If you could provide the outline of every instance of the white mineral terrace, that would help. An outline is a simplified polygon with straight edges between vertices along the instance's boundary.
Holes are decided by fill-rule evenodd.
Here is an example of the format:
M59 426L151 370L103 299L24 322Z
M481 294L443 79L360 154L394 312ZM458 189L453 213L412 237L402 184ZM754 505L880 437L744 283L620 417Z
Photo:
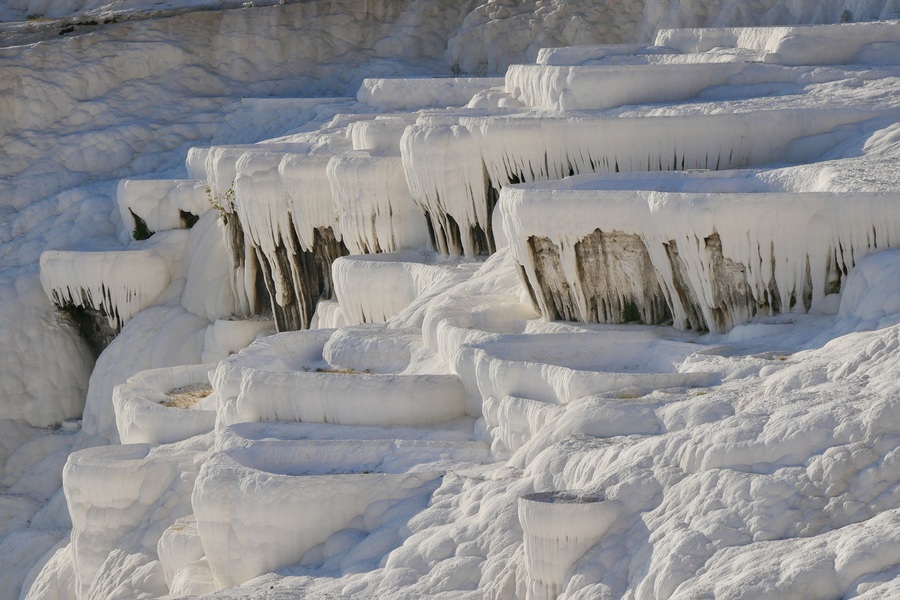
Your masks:
M275 163L265 169L278 168L278 158L284 159L286 155L296 155L300 157L321 155L327 157L334 153L352 149L352 144L347 134L347 127L355 121L374 118L369 114L358 112L336 115L329 125L311 134L300 134L282 139L261 144L244 144L215 146L207 148L192 148L187 155L186 165L190 175L207 181L214 201L219 204L228 212L235 212L234 206L235 194L228 194L233 189L238 175L239 162L247 155L261 154L266 164ZM292 180L289 176L284 185L290 186ZM266 157L273 154L277 156L266 159Z
M900 21L885 21L877 23L842 24L811 27L769 27L686 29L663 29L656 34L655 44L684 52L705 52L715 48L728 47L760 50L766 52L765 61L786 65L807 65L846 64L854 62L869 62L880 54L882 59L894 62L900 57Z
M695 62L682 64L663 63L659 64L602 66L576 66L514 65L507 70L505 88L507 92L527 106L560 111L610 108L630 104L658 103L692 98L702 90L714 85L778 83L792 82L802 74L798 70L776 65L741 62L703 63Z
M276 321L283 330L307 327L320 294L331 289L330 263L350 246L354 252L393 250L408 247L422 247L428 242L424 218L415 218L418 209L408 194L396 142L411 116L397 115L377 119L363 113L338 115L327 127L280 142L249 146L214 147L205 151L195 149L189 163L203 164L209 176L213 201L238 222L231 225L246 234L248 245L232 249L233 263L252 266L261 261L271 304L278 307ZM235 283L241 297L256 297L256 279L245 276Z
M655 46L643 44L611 44L595 46L588 45L548 48L540 48L534 64L552 66L575 66L585 64L591 64L595 62L616 57L624 57L633 61L633 57L660 54L676 54L676 50L662 46Z
M251 240L268 255L274 255L276 246L290 244L293 235L299 243L298 249L311 250L314 245L314 231L320 227L335 227L338 213L333 205L326 168L332 154L309 154L275 152L265 148L242 153L237 161L234 183L234 209ZM349 140L344 149L350 150ZM340 230L335 228L336 235L340 236Z
M340 240L341 232L337 225L338 213L333 204L326 169L332 152L326 149L316 153L302 152L297 147L288 152L263 147L246 150L218 163L218 174L231 172L230 161L235 160L233 190L231 196L232 226L246 234L243 261L249 265L261 265L266 281L266 287L272 307L278 307L281 313L276 312L276 322L281 329L299 329L306 325L314 309L314 304L320 293L319 287L329 288L330 265L321 263L314 267L310 261L344 253ZM246 277L236 284L249 299L256 296L257 278ZM351 146L344 127L340 135L329 136L338 150L349 150ZM239 258L232 251L233 262L237 263Z
M528 577L526 600L555 600L564 588L570 567L612 527L622 508L620 503L591 495L557 491L525 495L519 499L518 514L524 533L524 547Z
M491 450L497 458L506 459L528 443L545 425L558 419L565 413L566 408L562 405L526 398L507 396L498 398L493 396L485 399L482 406L487 436L491 441Z
M135 550L154 555L158 539L166 525L158 519L177 518L190 513L189 496L198 467L191 464L192 460L173 451L171 445L153 449L145 443L92 448L71 454L63 472L63 487L72 520L72 559L75 566L75 590L79 597L87 597L95 575L100 571L112 549L130 539L136 541ZM149 531L137 529L142 523Z
M459 123L472 134L492 184L503 186L509 183L560 179L570 175L597 172L663 171L693 169L721 170L783 162L805 162L816 157L817 148L791 142L819 134L828 133L843 125L853 124L881 115L877 112L847 108L826 109L776 109L734 114L691 115L676 117L605 118L590 116L560 116L539 119L518 117L462 117Z
M512 183L559 179L574 174L701 169L721 170L783 162L804 162L812 159L821 151L814 142L816 135L829 134L845 126L878 116L878 112L839 108L823 109L777 109L728 114L604 118L587 114L532 118L527 115L505 116L460 116L458 125L421 124L408 128L401 143L407 177L413 197L428 212L440 250L447 253L481 254L493 246L491 213L496 190Z
M640 340L630 333L626 335L615 331L603 331L595 334L540 334L502 337L460 348L461 353L471 353L479 392L482 398L513 396L524 397L556 404L565 404L588 395L622 389L650 391L657 388L699 385L710 383L709 375L702 373L677 373L677 367L682 360L701 349L698 345L660 339L651 333L646 340Z
M463 106L478 92L503 85L503 78L450 78L438 79L406 78L364 79L357 94L357 98L360 102L379 109L385 112L404 110L414 110L431 107Z
M336 369L377 373L404 373L422 363L432 350L424 347L420 328L415 327L401 328L388 328L381 325L368 325L346 326L336 330L323 347L322 354L325 361Z
M47 296L58 306L72 305L97 310L107 318L111 327L119 329L135 315L151 305L168 286L172 280L184 276L183 254L188 240L188 231L179 230L164 233L124 251L89 252L71 251L46 251L40 256L41 282Z
M205 180L148 180L126 179L119 182L116 195L120 215L127 228L137 228L137 218L141 219L151 232L164 231L188 227L193 224L188 222L189 218L195 220L212 208L206 189L207 185ZM133 238L133 229L128 232Z
M701 372L680 372L681 361L704 348L697 344L666 340L655 328L636 332L608 329L595 332L507 335L460 347L455 363L470 397L483 398L482 410L488 437L497 456L508 456L526 443L550 420L558 418L565 410L561 406L587 396L622 390L623 397L641 397L657 389L705 386L714 382L714 374Z
M423 488L452 465L475 464L489 460L489 452L484 444L461 444L456 442L371 440L262 441L230 448L224 447L205 463L195 488L192 503L197 519L198 531L217 587L230 587L284 566L300 562L316 562L316 556L306 557L308 553L327 541L333 534L349 528L367 532L377 529L390 505L408 497L430 492ZM298 514L297 503L306 508Z
M21 308L44 297L34 282L9 276L23 296L2 296L0 330L31 320L74 342L56 345L45 370L34 352L11 353L0 387L16 420L31 396L67 404L32 423L0 420L0 600L77 600L151 598L423 598L515 600L758 598L897 598L900 539L897 399L900 395L900 210L898 191L900 20L820 26L665 29L679 23L832 21L897 15L889 0L733 2L490 2L462 15L456 3L406 0L371 4L335 0L328 5L303 2L195 12L278 16L289 10L343 11L294 40L309 52L277 52L270 28L241 30L245 50L224 60L237 87L249 94L321 93L325 98L243 98L222 109L229 90L212 86L183 117L186 133L157 157L95 131L111 162L128 145L130 166L51 197L54 213L40 202L0 228L0 261L28 227L47 232L40 255L42 291L58 306L98 310L119 333L83 377L87 398L80 422L61 371L83 347L73 326L49 307L35 316ZM98 62L73 71L71 89L127 98L141 110L161 84L130 78L125 89L104 90L113 70ZM55 127L117 111L98 100L36 95ZM536 64L511 66L504 77L419 78L432 67L409 62L417 54L475 71L538 55ZM118 23L152 51L141 69L154 71L193 54L158 31L150 42L137 38L143 19ZM117 55L121 43L79 24L58 45ZM21 54L52 65L46 43L0 49L0 67ZM380 35L359 33L359 11L401 18ZM597 46L589 25L599 21L633 43ZM266 64L316 63L335 62L288 77ZM176 85L206 89L205 66L195 66ZM111 230L102 242L75 231L91 220ZM366 63L341 58L357 32ZM235 43L200 27L196 36L211 47ZM139 179L138 164L155 170L181 179ZM332 98L370 72L353 98ZM461 22L452 42L440 30L457 16ZM40 122L9 101L30 127ZM267 85L243 82L256 69ZM41 386L20 374L40 370ZM580 45L537 50L548 42Z
M490 208L487 202L489 184L477 144L468 130L458 125L418 125L407 128L401 141L401 149L406 176L412 196L423 209L431 223L435 248L445 254L470 256L487 252L493 241L488 239L484 229L490 221ZM483 229L479 237L469 233L469 228L478 225Z
M354 122L348 126L348 135L352 142L353 150L365 150L384 155L399 156L399 142L406 127L410 124L415 122L418 113L392 113L384 115L378 115L373 119Z
M397 474L409 472L443 473L449 468L476 465L494 461L486 444L478 441L433 439L446 432L419 428L375 428L336 426L320 427L318 439L304 438L291 429L299 423L285 423L283 427L268 427L265 437L252 435L252 429L235 426L227 428L217 437L216 452L225 453L246 466L265 469L275 473L300 475L319 475L372 472ZM344 438L337 430L349 430ZM366 429L372 432L366 436Z
M332 266L332 274L342 317L347 324L371 323L384 322L404 309L429 288L441 281L452 278L453 274L464 268L458 259L449 259L437 254L407 250L402 252L374 255L356 255L338 258Z
M323 360L322 353L330 332L311 331L281 334L257 342L244 351L220 363L212 380L219 404L217 421L218 427L242 421L272 421L285 420L352 425L420 425L454 419L465 415L465 395L458 376L449 374L422 374L368 373L363 370L349 370L336 368ZM281 365L255 366L257 356L267 356L281 347L288 352Z
M189 596L201 595L214 592L215 586L198 530L196 516L192 514L178 519L162 533L157 546L157 554L171 595L179 594Z
M306 554L338 531L350 528L354 519L363 515L371 504L383 506L387 500L399 501L410 496L428 492L422 487L439 473L391 474L358 472L328 475L304 475L301 465L291 464L291 472L274 472L243 464L229 454L218 454L206 462L194 490L193 502L200 536L217 588L231 587L284 566L300 562ZM297 502L308 509L297 512ZM270 462L270 469L280 466Z
M597 307L638 298L637 305L647 306L647 299L661 289L677 326L726 331L760 312L771 314L790 311L825 310L826 296L839 290L847 272L869 252L898 246L900 217L893 194L865 193L708 193L596 190L561 190L522 186L504 190L500 208L515 257L523 265L541 311L548 319L560 314L587 322L615 320L613 313ZM583 260L604 261L595 250L619 234L636 237L638 244L629 246L632 258L610 265L601 288L577 274L584 272ZM605 234L611 236L598 247L583 240ZM566 285L571 295L559 294L560 285ZM800 237L796 231L816 232Z
M217 319L207 328L204 339L204 349L201 359L204 363L217 363L251 344L256 339L270 335L275 332L274 321L258 317L247 319L229 318Z
M326 167L333 202L339 214L338 227L341 232L341 238L351 254L364 254L395 251L405 248L421 249L427 247L428 237L425 218L409 192L400 156L373 156L364 150L333 156Z
M143 371L114 389L112 400L116 418L116 424L122 444L140 443L165 444L183 440L212 431L215 425L214 405L210 406L202 402L211 392L208 376L209 371L215 368L214 364L173 367Z
M654 45L628 44L604 46L581 46L542 49L537 55L537 65L570 66L629 61L636 63L641 60L685 61L689 55L705 56L704 62L716 60L729 60L729 56L741 56L772 64L785 65L827 65L861 63L893 64L897 61L900 41L900 21L886 21L879 23L786 27L707 28L661 29L656 33ZM828 34L840 32L839 41Z
M302 440L386 440L393 443L399 440L457 442L464 446L471 441L472 428L475 419L467 417L438 424L413 427L353 426L285 421L271 423L259 422L245 422L232 424L216 434L215 450L249 446L261 441L272 440L287 442ZM479 452L487 450L483 444ZM479 443L475 443L469 446L475 448Z

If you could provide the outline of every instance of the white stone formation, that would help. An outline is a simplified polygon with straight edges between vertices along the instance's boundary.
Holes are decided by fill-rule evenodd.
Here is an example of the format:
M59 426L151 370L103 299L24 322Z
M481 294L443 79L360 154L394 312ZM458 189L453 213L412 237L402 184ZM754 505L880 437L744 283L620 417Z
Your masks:
M565 588L570 567L613 526L621 510L620 504L601 497L567 491L554 491L530 494L520 497L518 505L518 518L524 532L524 549L528 576L526 600L555 600Z
M170 15L172 32L198 25L192 52L168 41L161 26L123 20L127 31L150 33L145 64L123 49L125 88L112 86L118 42L77 22L61 43L103 54L83 75L54 67L46 43L0 49L0 59L26 63L0 82L0 131L6 148L34 142L33 159L52 155L34 129L44 118L73 135L57 151L66 173L47 182L16 153L0 169L28 183L15 205L2 204L1 265L0 308L52 301L96 328L96 312L116 336L95 362L81 421L72 405L43 413L18 408L31 396L68 398L57 370L46 372L52 385L29 389L23 377L0 379L0 405L13 416L0 422L0 557L0 597L89 599L241 596L566 598L827 597L884 598L898 596L898 356L900 349L897 66L900 62L900 21L783 27L661 29L653 42L598 46L584 20L609 23L619 41L660 25L722 24L751 11L746 2L701 2L706 19L681 19L675 2L579 3L491 2L464 10L452 1L348 3L340 0L331 9L305 2ZM113 118L117 93L144 108L171 68L180 87L207 90L182 113L167 86L158 149L136 162L131 129L106 137L77 129L94 118ZM843 10L870 18L893 15L889 2L768 2L753 22L837 21ZM515 56L537 58L498 77L420 78L429 68L408 59L456 60L456 70L500 71ZM224 95L307 89L322 99L243 98L223 113ZM22 244L41 269L4 253L31 227L43 244ZM40 371L32 354L10 352L1 372ZM279 18L305 16L316 33L279 35ZM109 240L89 244L76 230L92 221L110 226ZM33 78L34 65L45 65L62 88L84 92L65 96ZM47 331L75 338L75 325L43 315ZM51 25L0 28L21 41ZM30 104L15 101L14 80L33 96ZM65 364L73 345L60 343L53 357ZM27 202L53 193L54 208ZM0 331L21 327L8 311ZM452 44L442 28L459 20ZM213 77L211 55L227 67ZM565 40L578 46L537 50Z

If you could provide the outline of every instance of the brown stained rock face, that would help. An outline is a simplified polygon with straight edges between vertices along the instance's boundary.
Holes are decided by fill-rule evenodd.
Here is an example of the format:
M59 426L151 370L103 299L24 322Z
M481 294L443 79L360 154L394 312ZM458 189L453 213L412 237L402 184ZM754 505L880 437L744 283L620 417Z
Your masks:
M800 301L807 312L812 303L812 280L808 259L802 289L793 291L790 297L790 306L783 306L777 283L772 277L759 298L748 281L747 267L724 256L720 236L716 232L698 242L706 267L709 288L697 289L687 276L688 270L675 239L664 244L672 276L671 289L663 289L641 236L615 231L606 233L598 229L574 244L576 273L574 279L563 270L560 247L547 237L531 236L528 242L534 266L533 280L529 279L524 269L518 271L545 319L603 323L641 322L648 324L662 324L671 320L673 314L679 314L680 321L673 324L679 328L725 332L759 314L775 314L792 308Z
M282 243L277 246L274 256L263 256L263 252L258 252L264 267L266 282L277 330L281 332L308 329L319 300L333 299L334 289L331 272L332 263L338 258L349 254L346 246L336 238L331 227L315 229L312 251L302 249L294 234L289 241L290 249Z
M475 222L467 228L461 228L459 223L449 214L440 207L430 207L420 203L425 215L431 245L436 251L446 255L457 256L470 254L465 251L467 246L463 241L463 235L467 236L466 240L473 256L485 256L493 254L496 250L493 233L492 215L499 198L499 190L493 186L484 168L483 173L484 197L486 204L487 223L481 223Z
M320 273L320 279L318 293L314 299L307 323L307 328L315 309L315 304L321 299L334 299L334 287L331 272L332 265L336 259L349 254L348 250L343 242L337 240L332 227L317 228L314 233L314 248L313 253L317 271ZM312 292L314 288L308 288Z
M528 241L535 272L535 280L531 285L537 298L543 317L548 320L580 320L575 298L563 272L559 254L559 247L545 237L531 236Z
M270 254L255 246L245 235L236 214L228 214L226 220L226 243L235 269L244 265L250 259L258 264L259 281L256 286L257 305L266 311L271 309L278 332L308 329L319 300L333 298L334 288L331 273L331 265L337 258L347 255L348 251L343 242L337 240L331 227L315 229L312 251L302 248L291 223L289 236L275 247L275 251Z
M499 201L500 192L499 187L494 186L489 177L485 167L483 173L485 190L487 222L483 228L477 224L473 226L471 234L475 240L476 245L479 249L479 253L489 255L495 253L496 249L493 232L493 213Z
M686 322L678 325L687 328L725 332L759 314L772 315L791 309L798 302L802 302L805 312L810 309L812 302L812 278L808 258L802 290L792 290L790 306L782 306L780 291L773 276L758 298L748 281L746 265L732 261L723 255L721 238L717 232L703 239L703 247L710 286L710 296L705 298L702 290L694 290L687 277L685 265L679 254L675 241L671 240L665 245L673 276L673 292L684 307ZM707 304L707 314L712 318L710 323L703 313L703 303ZM770 249L769 256L774 256L774 251Z
M268 293L277 330L281 332L303 329L301 312L302 307L298 306L292 274L291 255L283 244L279 244L272 255L263 252L260 248L256 248L256 254L261 265L264 276L265 286ZM295 257L301 261L304 254L300 253Z
M579 280L588 305L587 321L606 323L624 323L637 321L648 324L662 324L672 319L670 311L645 245L638 235L615 231L605 232L598 229L575 244Z
M700 304L691 289L687 274L687 268L679 254L676 240L671 240L664 245L671 269L674 289L672 290L683 308L685 314L684 322L674 324L681 328L703 331L708 330Z
M232 261L232 266L236 269L244 266L245 262L245 238L242 226L236 214L234 213L223 213L222 217L225 225L225 244Z
M57 303L59 309L69 321L73 325L77 328L82 338L91 350L94 359L98 358L102 352L113 340L122 328L115 329L109 323L108 315L97 309L87 306L78 306L72 303L61 304Z
M242 225L236 213L223 213L222 217L225 225L225 245L229 255L233 272L241 271L256 273L256 281L253 290L247 290L248 295L253 296L256 308L256 314L263 314L269 310L269 297L266 291L264 272L258 251L247 244Z
M664 293L659 284L647 251L639 236L620 232L603 232L598 229L575 244L578 283L585 297L586 307L580 307L571 284L567 280L560 261L559 247L547 238L532 236L528 242L535 266L536 280L531 283L545 318L607 323L641 322L651 324L666 323L671 317Z
M746 266L724 257L719 233L714 233L704 239L709 269L709 278L712 293L710 310L714 322L706 324L708 328L717 331L728 331L737 323L743 322L760 313L773 314L781 311L779 290L773 279L770 283L763 298L756 299L752 288L747 281Z
M463 253L459 227L453 217L446 213L426 211L426 218L428 225L428 229L432 246L435 250L445 255L460 255Z

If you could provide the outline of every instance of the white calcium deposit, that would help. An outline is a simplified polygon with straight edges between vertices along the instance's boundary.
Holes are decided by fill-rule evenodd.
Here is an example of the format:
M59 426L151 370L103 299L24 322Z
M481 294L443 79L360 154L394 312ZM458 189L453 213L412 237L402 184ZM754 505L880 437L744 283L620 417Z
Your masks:
M155 598L630 599L736 598L900 598L900 210L900 5L894 0L397 1L11 0L0 7L0 473L0 600L75 600Z

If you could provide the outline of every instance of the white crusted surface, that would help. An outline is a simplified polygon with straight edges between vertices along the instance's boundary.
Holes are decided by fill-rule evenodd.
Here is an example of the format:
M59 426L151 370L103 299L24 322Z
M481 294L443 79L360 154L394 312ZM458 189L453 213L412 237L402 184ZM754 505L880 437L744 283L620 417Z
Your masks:
M582 495L573 492L561 491L525 495L518 500L518 517L524 533L524 550L529 580L527 584L528 597L537 600L554 600L565 587L568 571L574 562L580 558L586 550L595 545L614 523L622 507L616 502L588 494Z
M805 311L802 295L809 289L812 309L823 310L826 294L833 293L828 284L836 278L838 290L846 272L869 252L896 246L900 219L892 194L867 193L851 194L815 192L803 193L680 193L641 191L540 190L540 186L504 189L501 210L514 253L537 289L535 263L527 248L531 236L545 236L561 247L562 276L574 276L570 281L580 320L588 320L588 298L582 296L573 254L568 251L576 242L596 230L637 234L643 241L658 278L668 297L677 327L689 322L687 301L698 304L708 329L727 330L754 315L737 306L723 318L713 313L722 306L715 288L722 284L709 275L714 268L704 240L718 233L724 258L744 267L741 273L755 300L761 303L777 288L782 311ZM665 249L674 239L686 272L685 281L679 281ZM540 293L537 300L546 314L553 313ZM802 230L817 232L799 239L795 232ZM564 240L553 230L562 232L572 240ZM587 215L593 211L598 215L593 221ZM556 220L565 221L558 226L551 224Z
M144 580L145 592L159 591L160 579L164 590L165 580L161 568L155 558L157 543L164 529L176 519L190 513L190 494L199 466L195 461L199 452L203 452L205 444L200 441L188 445L161 447L155 450L144 444L92 448L72 454L63 473L63 486L72 519L72 557L79 598L89 597L89 592L105 580L129 576L138 565L125 566L106 563L124 560L137 560L139 564L155 563L158 574ZM132 548L134 552L124 553L122 547Z
M174 279L184 277L183 252L189 236L188 231L171 231L142 243L136 243L136 248L125 251L100 252L48 251L41 255L41 282L48 297L59 306L71 304L100 311L108 318L111 327L120 328L139 312L151 306Z
M310 467L296 460L285 463L286 456L273 452L270 457L263 451L254 454L236 449L227 454L219 453L206 463L194 491L193 504L201 539L217 588L233 586L283 566L298 562L308 550L325 541L331 534L347 527L354 518L362 515L371 504L384 500L399 500L416 494L436 473L399 474L363 473L361 469L354 474L304 474ZM296 511L296 502L307 508L301 514Z
M198 180L148 180L126 179L119 182L116 194L116 199L122 221L125 225L128 239L133 239L133 230L137 224L134 216L141 218L152 232L163 231L185 227L183 212L199 217L212 208L206 192L206 182Z
M327 172L333 203L339 215L337 226L340 230L342 239L351 254L363 254L395 251L406 248L421 249L428 245L428 236L423 211L414 201L409 191L400 156L380 156L357 150L332 157L327 166Z
M190 231L184 258L187 269L185 287L181 295L181 305L192 314L204 317L212 321L240 313L240 308L233 292L231 266L224 243L224 234L222 221L216 211L207 211Z
M502 78L469 78L415 79L410 78L364 79L357 93L358 101L384 111L413 110L431 107L448 107L465 105L475 93L491 87L502 85Z
M708 388L657 390L635 399L629 389L571 401L560 415L539 418L510 400L509 419L526 414L528 434L506 466L448 474L432 498L414 497L390 509L391 526L369 538L356 526L335 533L294 564L217 597L273 596L323 598L328 596L495 598L524 597L525 564L516 510L517 496L537 490L590 488L622 502L629 510L573 568L565 594L570 598L726 596L749 593L755 596L896 597L896 350L891 281L872 274L894 270L887 256L847 280L844 317L794 315L751 323L732 335L706 339L727 346L686 360L686 373L718 372L723 383ZM506 7L490 1L466 22L464 51L477 62L481 51L504 62L553 40L624 34L654 23L711 24L729 19L836 20L846 5L856 19L887 11L885 2L775 3L770 11L741 2L680 4L654 1L632 14L617 4L593 3L582 11L553 0ZM464 268L425 290L380 329L372 348L387 348L384 332L398 328L398 355L389 368L405 362L410 328L421 328L424 348L419 369L438 363L470 378L471 367L456 354L460 346L511 335L579 332L578 326L536 322L510 260L502 254L487 260L478 274ZM828 162L715 181L724 187L769 183L781 190L896 191L896 126L868 139L830 135L812 137L793 147L801 157L828 150ZM868 68L829 72L813 94L789 87L739 86L710 90L699 103L625 109L621 114L670 116L802 105L891 106L896 86L888 69ZM3 266L37 261L35 250L51 238L56 247L83 247L84 230L113 235L109 183L30 205L20 214L2 208L4 247L15 250L0 255ZM190 317L179 305L182 283L165 293L169 307L146 310L126 327L127 341L116 345L102 358L97 381L120 383L135 367L198 359L210 320ZM53 155L72 167L85 168L99 155L118 178L127 175L117 165L131 152L118 142L151 129L163 148L212 128L200 118L175 135L129 122L127 136L98 134L116 112L81 99L63 127L87 127L87 136L54 137ZM155 536L170 523L166 504L154 508L151 529L134 534L108 553L87 595L106 598L164 595L165 573L154 556ZM54 173L54 163L16 153L12 162L31 165L33 177L15 199L20 208L40 190L83 180L72 171ZM78 346L31 342L39 336L17 309L3 311L3 335L54 350L48 365ZM43 596L65 595L74 573L64 550L37 576ZM110 388L97 384L86 417L84 443L108 414ZM4 285L26 290L3 295L3 307L43 301L26 282L33 273L3 276ZM168 70L176 53L162 43L147 68L179 84L203 86L204 77L171 78ZM211 572L201 559L184 572L177 591L204 590ZM362 345L355 330L331 350L364 368ZM99 83L63 60L48 82ZM33 523L65 527L59 498L34 516ZM137 111L148 104L133 101L154 88L135 78L124 95ZM39 501L6 502L16 513L10 523L21 523ZM237 62L226 49L220 60L244 69L264 54L243 54ZM27 126L57 122L39 110L25 114ZM53 104L53 94L29 93L29 108ZM103 35L64 37L66 47L87 45ZM283 360L278 351L256 356L257 369ZM34 491L50 484L39 474L19 484ZM135 163L134 170L158 168L158 154ZM230 14L266 17L280 10L250 9ZM891 47L876 46L861 55L874 62ZM396 38L378 47L397 57ZM39 454L37 443L13 462L21 468L28 453ZM54 384L39 388L51 398L62 386ZM25 541L5 539L2 549L20 547ZM90 90L112 98L120 94L101 87ZM351 69L339 67L342 80L354 77ZM486 424L481 420L472 434L483 436ZM187 473L203 459L185 460ZM882 330L846 333L882 325ZM316 424L300 423L307 434ZM293 61L273 61L280 69Z
M163 405L170 401L169 393L192 385L201 390L209 387L208 372L216 366L207 364L164 368L145 371L129 378L127 382L114 387L112 398L119 438L122 444L144 443L155 444L175 442L212 431L215 424L215 415L214 411Z
M459 261L446 259L432 254L410 251L403 251L384 255L363 255L343 257L334 262L332 269L337 298L346 324L373 323L384 322L401 311L432 286L451 279L460 269Z

